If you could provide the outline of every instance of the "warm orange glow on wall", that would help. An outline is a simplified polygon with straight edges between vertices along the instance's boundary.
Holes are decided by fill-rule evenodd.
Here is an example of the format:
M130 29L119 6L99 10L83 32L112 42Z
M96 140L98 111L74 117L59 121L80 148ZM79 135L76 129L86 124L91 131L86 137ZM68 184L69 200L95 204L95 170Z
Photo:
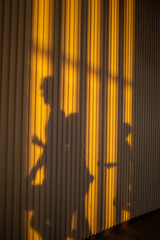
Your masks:
M131 128L131 133L126 137L126 141L127 141L130 148L131 153L132 147L132 108L133 110L132 101L132 94L133 88L132 90L133 80L133 63L134 41L134 0L124 0L124 51L123 56L124 54L123 65L123 122L124 124L128 124ZM126 161L129 166L128 168L129 172L130 179L126 180L128 185L128 187L127 191L130 193L128 195L129 197L132 189L131 182L131 174L132 170L131 159L130 153L129 154L128 158ZM130 217L130 213L129 209L122 209L121 214L121 221L126 221L131 218ZM126 199L126 203L129 207L130 204L129 199Z
M159 111L160 97L159 65L160 57L160 29L157 24L160 19L159 8L159 1L110 0L6 0L0 2L0 239L45 240L43 239L64 240L84 239L93 234L104 230L129 219L160 208L159 173L160 164L159 157L159 125L160 115Z
M108 68L108 83L106 80L106 86L107 92L106 90L107 118L107 141L106 145L107 151L106 158L105 160L107 164L114 164L114 166L110 168L105 169L106 173L106 178L105 182L106 190L106 197L105 208L106 212L105 212L104 216L106 216L105 223L105 228L111 227L115 224L116 218L116 207L114 201L116 196L117 170L116 162L117 164L117 134L118 112L118 73L119 39L119 0L110 0L109 3L109 54L108 63L109 61Z
M75 0L73 1L67 0L63 2L62 23L62 50L61 55L62 53L61 59L62 57L61 74L61 95L60 99L61 106L61 110L64 111L66 116L67 116L72 113L77 113L79 110L79 72L80 50L80 22L81 4L81 0Z
M86 164L89 169L90 174L94 176L94 181L91 183L89 191L85 198L86 212L86 217L88 221L91 233L95 234L97 230L97 205L98 183L98 155L99 147L98 149L99 137L99 108L100 94L99 96L100 90L100 76L99 72L100 68L100 27L101 5L101 1L97 0L94 1L90 0L88 3L88 33L87 31L88 37L88 57L87 62L88 66L87 77L87 103L86 134Z
M124 108L123 115L123 123L128 123L131 127L132 125L132 92L133 72L133 43L134 37L133 39L134 33L134 0L124 0L124 51L123 70L124 87L123 90L123 110ZM132 133L128 138L128 142L131 147L132 145Z
M37 145L34 141L35 135L45 146L47 139L47 126L50 110L49 106L45 104L42 94L41 86L45 77L53 75L53 67L54 66L50 67L51 63L51 59L49 53L51 50L51 28L53 23L51 24L50 18L53 17L52 8L53 1L45 0L47 1L33 1L32 23L31 56L31 61L30 84L30 101L29 138L29 162L28 177L31 173L31 170L36 166L37 162L42 160L41 158L44 153L45 149ZM28 239L32 239L33 235L35 239L42 239L40 234L35 231L31 226L31 220L34 212L38 213L38 210L35 209L39 207L40 201L38 192L29 190L29 198L34 194L33 210L28 211L28 231L27 233ZM40 167L33 178L31 183L33 187L37 185L41 185L43 181L46 177L44 171L45 162L42 167ZM34 224L36 230L41 226L37 226L45 221L43 208L39 216L37 213ZM45 161L47 159L42 159Z

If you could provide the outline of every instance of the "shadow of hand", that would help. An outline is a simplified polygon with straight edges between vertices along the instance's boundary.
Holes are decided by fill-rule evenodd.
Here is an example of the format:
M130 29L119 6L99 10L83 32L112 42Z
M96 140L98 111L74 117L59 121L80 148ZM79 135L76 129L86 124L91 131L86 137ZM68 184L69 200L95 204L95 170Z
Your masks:
M35 134L32 139L32 143L35 144L40 147L44 147L44 144Z

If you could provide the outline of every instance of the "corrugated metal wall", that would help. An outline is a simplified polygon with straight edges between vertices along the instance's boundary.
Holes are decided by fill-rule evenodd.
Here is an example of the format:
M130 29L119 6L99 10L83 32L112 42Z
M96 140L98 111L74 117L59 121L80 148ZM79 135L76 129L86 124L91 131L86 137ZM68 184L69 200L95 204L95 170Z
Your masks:
M160 133L159 123L160 117L159 109L160 73L160 5L158 0L40 0L1 0L0 5L0 239L80 239L147 212L160 208L160 168L159 151Z

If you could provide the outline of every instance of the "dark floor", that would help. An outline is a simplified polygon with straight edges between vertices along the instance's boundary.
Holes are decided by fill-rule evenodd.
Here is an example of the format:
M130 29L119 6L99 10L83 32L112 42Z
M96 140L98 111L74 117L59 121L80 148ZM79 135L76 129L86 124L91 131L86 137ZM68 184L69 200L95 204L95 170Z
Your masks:
M104 231L104 232L90 238L88 239L93 240L160 240L160 210L158 210L154 212L130 221L127 223L120 224L119 226L109 230Z

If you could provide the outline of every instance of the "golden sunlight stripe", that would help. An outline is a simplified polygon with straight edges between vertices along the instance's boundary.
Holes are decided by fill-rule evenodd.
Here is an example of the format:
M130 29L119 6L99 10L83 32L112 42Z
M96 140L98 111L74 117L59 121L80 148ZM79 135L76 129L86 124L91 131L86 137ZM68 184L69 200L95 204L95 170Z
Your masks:
M30 116L29 149L29 170L28 175L37 163L38 159L40 159L44 150L39 146L32 142L35 135L44 145L46 143L47 137L45 134L45 127L47 126L49 113L50 110L48 105L45 104L42 95L41 85L45 77L51 76L51 69L49 69L50 61L48 54L51 44L49 40L49 32L50 30L49 25L51 13L50 6L51 1L49 0L44 1L33 1L33 7L32 30L32 37L31 60L31 65L30 88ZM28 231L27 235L29 240L30 239L38 240L42 239L41 235L31 227L31 220L34 213L34 209L29 211L28 212ZM43 183L44 177L44 167L38 169L35 177L30 184L34 186L38 185ZM41 199L37 199L38 202ZM33 224L38 224L37 222ZM44 219L41 220L44 221Z
M81 12L81 0L63 0L62 9L62 32L61 55L61 77L60 94L61 92L60 101L60 109L64 112L66 117L67 117L71 114L79 112L79 78L80 44L80 34ZM71 231L77 230L77 212L75 211L71 217ZM68 236L66 240L71 240L75 238Z
M85 211L86 217L88 221L91 234L95 234L97 231L97 205L98 183L98 152L99 126L98 128L99 122L99 104L100 98L99 94L100 86L100 76L99 72L100 64L100 51L99 53L100 45L100 27L101 5L101 1L97 0L89 0L88 5L88 57L87 61L88 65L87 76L87 111L86 122L87 126L86 131L86 164L89 169L90 174L94 176L94 179L92 183L90 183L89 190L88 194L86 195L85 202Z
M79 67L78 67L80 59L80 43L79 39L80 35L80 12L81 0L66 0L63 5L63 9L62 34L62 51L61 80L61 95L60 99L61 109L65 113L65 117L72 113L78 113L79 109L79 73Z
M126 141L127 141L130 148L131 150L132 146L132 92L133 72L133 51L134 31L134 0L124 0L124 47L123 74L123 80L124 78L123 87L123 123L126 124L130 125L131 129L131 133L127 136ZM121 221L126 221L131 218L130 217L130 211L125 209L121 211ZM129 182L128 191L132 191L131 190L130 181ZM130 167L130 173L128 174L131 174L131 164Z
M105 216L105 228L111 227L115 224L116 220L116 207L114 201L116 196L117 168L116 164L117 162L117 133L118 111L118 59L119 53L118 55L119 31L119 0L110 0L109 3L109 56L108 71L109 77L108 75L107 98L107 153L106 160L107 164L114 164L113 167L107 168L106 173L106 181L105 185L106 189L106 202L105 211L106 209Z

